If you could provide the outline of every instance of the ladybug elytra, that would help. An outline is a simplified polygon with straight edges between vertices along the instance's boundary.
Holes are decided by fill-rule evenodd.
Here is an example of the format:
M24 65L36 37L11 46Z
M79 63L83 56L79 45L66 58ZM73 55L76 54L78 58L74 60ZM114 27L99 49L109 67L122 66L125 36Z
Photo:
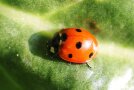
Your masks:
M97 51L98 45L96 38L88 31L84 29L80 28L81 29L75 28L65 28L67 29L62 29L62 30L56 33L52 40L52 43L50 49L51 52L59 55L59 57L66 61L76 63L85 63L89 61L90 60L95 57Z

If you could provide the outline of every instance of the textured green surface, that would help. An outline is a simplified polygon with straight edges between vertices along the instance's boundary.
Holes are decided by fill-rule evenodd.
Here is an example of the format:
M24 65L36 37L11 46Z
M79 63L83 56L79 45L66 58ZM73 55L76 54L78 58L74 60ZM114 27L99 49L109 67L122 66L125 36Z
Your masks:
M133 73L134 69L134 18L134 8L133 1L128 0L64 0L0 0L0 90L119 90L123 89L132 90L134 89L134 77ZM99 51L97 57L91 63L94 67L91 69L88 68L86 64L73 64L65 62L57 57L53 55L48 52L48 43L51 39L54 33L59 30L63 28L70 27L82 27L88 29L92 21L95 21L100 31L95 34L94 30L90 30L97 38L99 42Z

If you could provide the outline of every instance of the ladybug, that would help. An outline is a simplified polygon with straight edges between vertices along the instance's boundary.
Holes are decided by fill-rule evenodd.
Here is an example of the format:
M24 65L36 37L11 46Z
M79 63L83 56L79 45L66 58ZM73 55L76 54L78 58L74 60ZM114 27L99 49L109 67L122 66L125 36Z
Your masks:
M58 54L59 57L66 61L74 63L86 63L91 60L95 57L97 51L98 45L96 38L88 31L82 28L66 28L64 29L63 29L55 34L51 42L51 43L50 51L53 53Z

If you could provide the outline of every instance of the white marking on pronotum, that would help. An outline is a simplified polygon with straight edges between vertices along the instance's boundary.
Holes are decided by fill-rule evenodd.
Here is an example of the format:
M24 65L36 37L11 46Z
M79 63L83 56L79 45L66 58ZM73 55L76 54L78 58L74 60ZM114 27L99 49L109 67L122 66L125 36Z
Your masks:
M50 50L50 52L55 53L54 48L55 47L51 47Z
M59 44L59 47L62 43L62 40L60 39ZM62 35L63 34L59 33L60 38L62 37Z
M63 44L62 43L62 40L60 40L59 45Z
M60 32L59 34L60 38L62 35Z

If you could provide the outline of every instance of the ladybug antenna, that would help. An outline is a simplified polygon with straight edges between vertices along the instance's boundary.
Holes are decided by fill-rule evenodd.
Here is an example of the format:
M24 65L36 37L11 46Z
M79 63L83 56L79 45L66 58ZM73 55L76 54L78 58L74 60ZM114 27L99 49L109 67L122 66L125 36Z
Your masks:
M87 66L91 69L92 67L88 64L90 63L86 62Z

